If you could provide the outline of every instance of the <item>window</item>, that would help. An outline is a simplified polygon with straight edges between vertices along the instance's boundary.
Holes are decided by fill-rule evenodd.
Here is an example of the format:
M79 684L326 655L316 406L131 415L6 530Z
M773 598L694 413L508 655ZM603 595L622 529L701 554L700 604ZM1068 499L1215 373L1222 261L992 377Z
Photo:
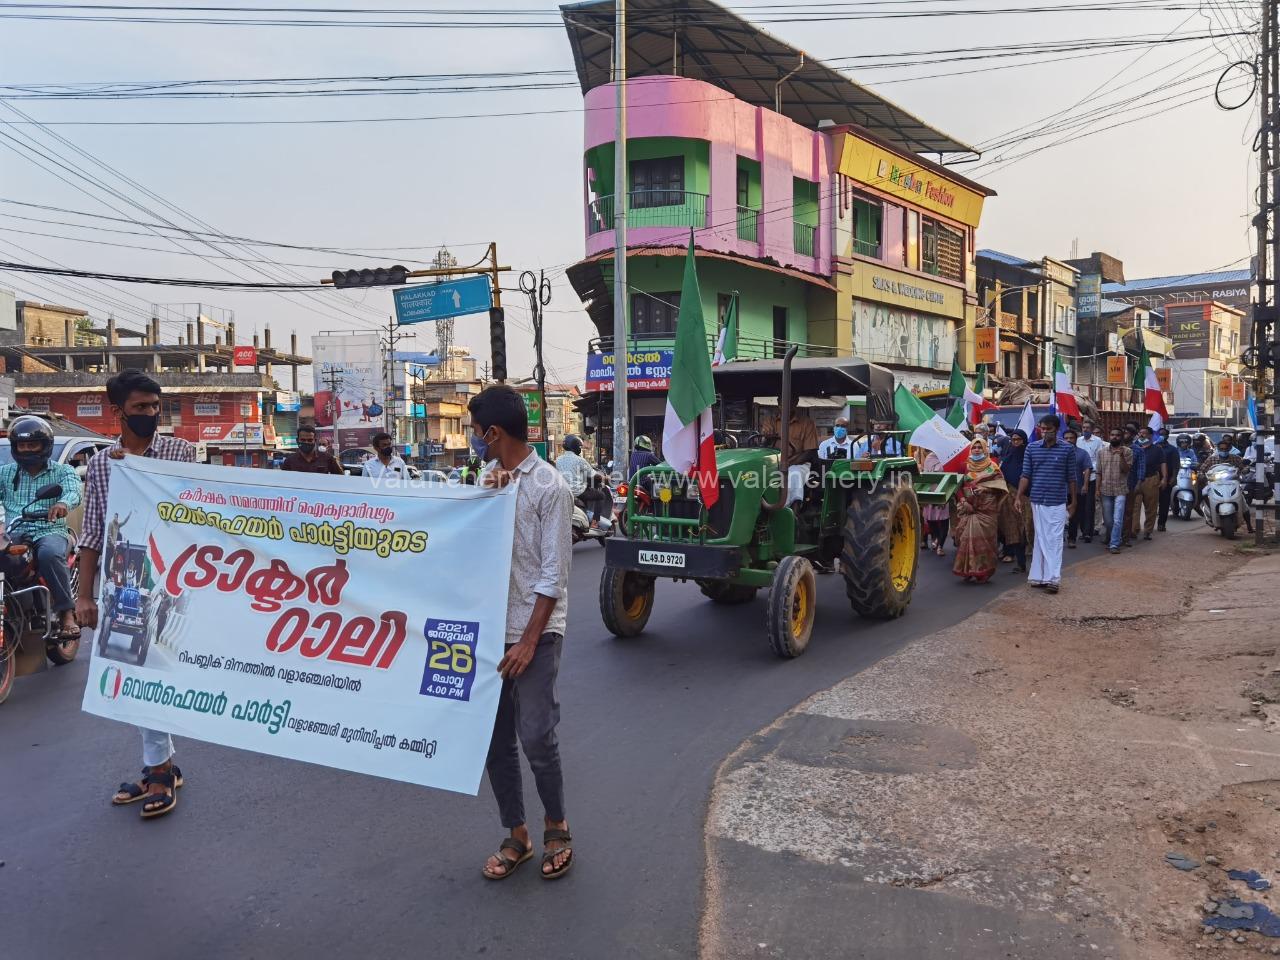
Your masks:
M750 174L748 170L741 167L737 168L737 203L738 207L743 208L749 207L750 191Z
M920 215L915 210L907 210L906 215L906 265L909 269L916 270L920 269Z
M1071 306L1066 307L1067 321L1067 333L1070 335L1075 335L1077 331L1077 318L1076 309Z
M632 161L630 165L631 191L630 206L637 208L676 206L684 203L684 158L680 156Z
M1054 323L1054 328L1056 333L1066 333L1066 310L1064 304L1055 304Z
M160 425L167 426L181 425L182 421L180 400L175 397L161 397Z
M725 323L729 308L733 299L733 295L722 293L717 295L717 312L718 326L723 327Z
M253 416L253 405L249 403L240 403L240 418L248 418Z
M654 294L636 292L632 294L631 309L631 333L638 338L654 338L674 335L679 311L680 293L674 291Z
M957 282L964 282L964 252L963 235L928 217L922 217L921 236L921 270Z
M860 255L879 259L881 255L883 220L883 209L880 201L856 196L853 203L854 226L853 253Z
M883 204L882 234L882 258L885 263L899 267L904 266L906 249L905 220L905 210L900 206L887 202Z

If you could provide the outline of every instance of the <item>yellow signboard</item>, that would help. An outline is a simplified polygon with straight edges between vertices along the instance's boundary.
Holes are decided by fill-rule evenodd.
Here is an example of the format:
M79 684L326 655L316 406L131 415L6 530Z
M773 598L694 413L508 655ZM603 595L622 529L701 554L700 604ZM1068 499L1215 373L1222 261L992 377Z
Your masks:
M975 328L975 364L998 364L999 350L998 328L994 327Z
M1162 392L1172 392L1172 371L1168 368L1157 368L1155 371L1157 378L1159 387Z
M1217 399L1230 400L1233 398L1233 388L1231 378L1227 377L1221 377L1217 383Z
M857 261L854 265L852 288L853 298L877 303L886 303L954 319L962 319L964 315L964 292L962 288L920 277L914 274Z
M916 158L905 157L863 139L851 133L844 133L840 156L839 172L855 181L945 217L973 227L979 225L984 199L983 195L927 168Z
M1124 384L1128 383L1126 356L1109 356L1107 359L1107 384Z
M1242 380L1233 380L1232 399L1237 402L1244 402L1247 397L1247 390L1246 383Z

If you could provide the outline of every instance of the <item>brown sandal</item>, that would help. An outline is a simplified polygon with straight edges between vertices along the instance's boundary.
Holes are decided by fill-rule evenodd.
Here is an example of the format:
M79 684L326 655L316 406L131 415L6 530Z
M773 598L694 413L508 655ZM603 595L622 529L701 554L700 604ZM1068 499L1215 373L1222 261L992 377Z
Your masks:
M142 800L147 793L147 777L152 769L145 766L142 770L142 780L135 782L122 782L111 800L113 805L126 805ZM180 769L175 765L171 768L175 778L175 788L181 788L184 784L184 779Z
M171 766L168 770L152 769L145 779L149 786L156 783L164 788L162 793L147 793L143 799L143 805L140 816L144 819L159 817L171 812L176 807L177 801L176 774Z
M541 862L544 867L553 862L556 857L568 853L568 857L559 868L554 868L549 872L542 870L540 875L546 880L552 880L557 879L567 873L573 864L573 853L570 845L572 838L569 830L557 829L549 829L544 832L544 845L551 841L563 841L564 845L555 849L544 849Z
M504 872L500 874L489 873L491 867L486 863L482 870L482 875L487 879L495 881L504 880L511 876L517 867L532 858L533 854L532 847L524 843L513 836L509 836L502 841L497 854L498 866L502 868ZM510 850L516 854L515 858L505 856L501 851Z

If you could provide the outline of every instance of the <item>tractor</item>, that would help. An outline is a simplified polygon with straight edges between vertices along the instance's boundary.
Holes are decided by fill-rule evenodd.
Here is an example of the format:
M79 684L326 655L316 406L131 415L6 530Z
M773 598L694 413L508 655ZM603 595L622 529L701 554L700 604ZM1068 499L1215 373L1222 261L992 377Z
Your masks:
M696 481L663 463L639 471L628 485L625 520L629 539L609 539L599 595L603 624L619 639L639 636L653 611L656 580L694 581L709 600L719 604L746 604L767 589L766 623L769 646L781 658L796 658L808 647L816 613L816 566L832 572L837 562L853 612L866 618L889 619L903 615L912 598L921 543L920 502L946 504L961 484L959 474L922 473L915 459L901 454L821 461L812 451L795 464L788 445L759 431L757 401L779 399L778 436L790 437L791 397L821 398L850 407L869 423L893 420L893 373L858 358L796 359L794 346L782 360L733 362L715 367L718 497L710 510L703 504Z

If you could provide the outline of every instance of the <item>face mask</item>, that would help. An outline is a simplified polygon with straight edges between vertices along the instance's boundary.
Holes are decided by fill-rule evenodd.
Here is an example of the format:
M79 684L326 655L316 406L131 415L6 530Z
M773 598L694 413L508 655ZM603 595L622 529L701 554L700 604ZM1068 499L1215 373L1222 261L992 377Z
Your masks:
M972 451L969 458L972 461L980 461L984 458L984 454L979 451Z
M297 446L300 452L306 455L312 454L316 449L316 445L314 441L299 441Z
M1088 439L1092 437L1092 431L1089 427L1082 428L1082 434L1085 439Z
M379 458L386 460L391 458L392 447L381 447L377 450Z
M1231 451L1231 447L1219 447L1219 453L1224 456L1228 456Z
M158 415L134 414L125 416L124 421L131 432L142 439L149 439L156 433L158 426Z
M847 428L838 425L834 430L834 437L838 440L842 441L847 438L848 433Z
M1110 445L1117 448L1121 446L1123 442L1120 438L1111 438L1109 441Z
M1150 445L1151 441L1150 438L1144 437L1140 437L1138 440L1139 445L1144 447Z
M470 446L477 458L483 461L488 459L488 452L489 444L484 438L473 433L470 438Z

